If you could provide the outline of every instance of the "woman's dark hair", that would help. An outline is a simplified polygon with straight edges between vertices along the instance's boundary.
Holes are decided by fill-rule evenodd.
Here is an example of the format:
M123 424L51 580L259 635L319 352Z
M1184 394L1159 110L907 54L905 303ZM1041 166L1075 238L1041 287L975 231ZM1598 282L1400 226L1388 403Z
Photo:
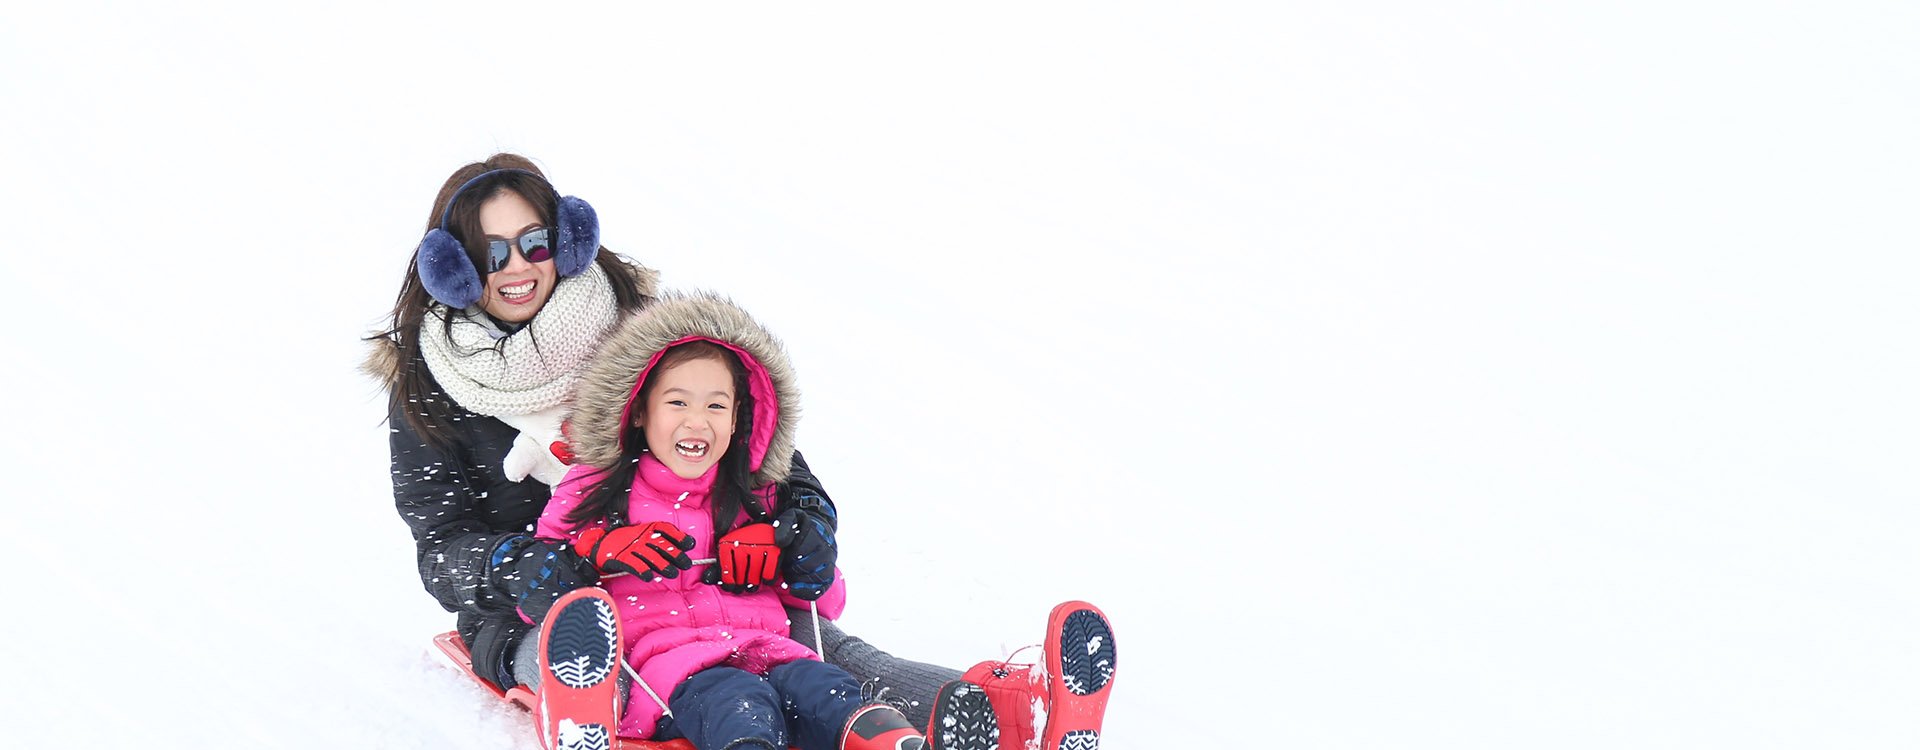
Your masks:
M428 443L442 450L451 450L460 438L450 427L463 410L441 391L422 357L418 338L430 306L436 304L422 285L417 270L417 249L411 257L390 318L390 327L367 340L388 339L396 349L398 371L389 388L389 410L403 414L412 430ZM462 243L476 268L484 268L485 243L479 220L480 205L501 192L514 192L529 201L544 225L553 226L559 195L532 160L516 154L500 153L462 167L448 177L436 196L423 233L439 227L443 213L447 214L447 230ZM601 246L594 262L609 276L619 310L624 313L635 312L646 303L641 272L624 259ZM500 169L518 169L533 173L509 172L495 175L469 188L449 213L446 206L460 186L481 173ZM450 331L451 317L443 325Z
M604 519L611 526L625 525L630 489L636 477L641 455L648 450L643 426L644 410L662 372L688 361L711 359L722 362L731 372L736 403L733 434L726 452L719 461L709 502L715 539L731 530L732 523L743 508L757 521L771 520L768 510L751 491L751 454L753 417L756 404L750 392L747 371L733 351L708 341L694 341L670 347L650 370L635 397L632 418L622 427L620 460L598 478L598 483L564 519L570 524L581 525Z

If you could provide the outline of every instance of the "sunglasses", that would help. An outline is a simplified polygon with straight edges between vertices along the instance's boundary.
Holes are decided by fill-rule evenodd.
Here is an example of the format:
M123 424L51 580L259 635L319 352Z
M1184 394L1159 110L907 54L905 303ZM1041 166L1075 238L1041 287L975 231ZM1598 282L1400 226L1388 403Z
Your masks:
M501 239L489 239L488 244L487 273L491 274L499 271L509 264L512 250L517 246L522 256L530 263L537 263L552 259L551 239L552 229L544 227L535 227L511 240Z

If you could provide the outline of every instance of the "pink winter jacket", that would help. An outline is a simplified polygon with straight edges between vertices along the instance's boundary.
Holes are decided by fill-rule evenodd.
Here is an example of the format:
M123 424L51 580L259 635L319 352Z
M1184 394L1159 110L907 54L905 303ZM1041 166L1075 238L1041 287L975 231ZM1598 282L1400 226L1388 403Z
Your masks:
M773 666L803 659L817 659L811 648L787 637L790 631L785 605L807 610L809 604L787 595L777 583L749 594L733 594L701 582L702 564L673 578L645 582L633 575L609 578L602 583L615 600L621 619L626 659L661 700L667 700L679 683L703 669L727 665L763 675ZM631 487L627 517L633 526L660 520L671 523L696 540L688 555L697 561L716 557L708 500L713 471L698 479L681 479L647 453ZM567 473L537 524L536 535L542 538L574 541L586 527L573 527L563 519L596 485L592 468L578 464ZM664 712L652 696L635 685L618 726L621 736L650 738ZM845 584L837 575L834 585L816 603L822 618L838 619L846 604ZM763 502L771 506L775 496L771 486L764 489ZM733 528L750 522L743 512Z

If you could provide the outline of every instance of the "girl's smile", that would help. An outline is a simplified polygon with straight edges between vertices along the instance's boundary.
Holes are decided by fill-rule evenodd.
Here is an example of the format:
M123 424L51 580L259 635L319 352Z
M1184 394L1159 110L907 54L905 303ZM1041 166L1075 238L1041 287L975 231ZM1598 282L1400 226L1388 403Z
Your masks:
M697 461L704 458L709 448L709 442L702 440L693 439L677 441L675 445L677 453L688 460Z

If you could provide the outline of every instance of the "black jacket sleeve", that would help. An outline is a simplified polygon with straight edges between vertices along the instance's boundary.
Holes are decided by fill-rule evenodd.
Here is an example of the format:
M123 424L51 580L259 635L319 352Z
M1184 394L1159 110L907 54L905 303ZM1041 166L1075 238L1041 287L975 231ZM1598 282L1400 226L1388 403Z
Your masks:
M425 589L448 611L490 616L512 613L516 603L491 581L492 558L504 540L523 535L519 530L490 528L477 509L477 497L464 464L421 439L397 410L389 414L392 483L397 511L410 529L416 545L418 570Z

